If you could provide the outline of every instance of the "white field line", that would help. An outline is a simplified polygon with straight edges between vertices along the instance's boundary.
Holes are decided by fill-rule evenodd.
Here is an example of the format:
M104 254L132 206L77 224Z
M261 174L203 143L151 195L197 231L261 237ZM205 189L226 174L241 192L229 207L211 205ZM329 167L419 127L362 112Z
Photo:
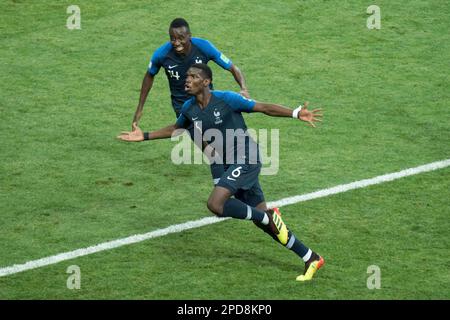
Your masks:
M16 264L8 267L0 268L0 277L6 276L49 265L103 251L108 250L162 236L208 225L227 220L228 218L207 217L201 219L171 226L146 233L106 242L96 245L43 258L36 260L29 261L23 264ZM450 159L447 159L412 168L371 178L337 186L302 195L285 198L277 201L267 203L268 207L280 207L305 201L319 198L345 192L351 190L361 188L386 182L409 176L440 169L450 166Z

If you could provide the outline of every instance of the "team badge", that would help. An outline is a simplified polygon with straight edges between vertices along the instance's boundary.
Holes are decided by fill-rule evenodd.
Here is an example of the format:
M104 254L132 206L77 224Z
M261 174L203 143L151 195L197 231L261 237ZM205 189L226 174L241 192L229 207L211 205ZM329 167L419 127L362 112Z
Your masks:
M218 109L214 109L214 112L213 112L215 119L215 124L219 124L223 122L221 118L221 115L219 111L216 110Z

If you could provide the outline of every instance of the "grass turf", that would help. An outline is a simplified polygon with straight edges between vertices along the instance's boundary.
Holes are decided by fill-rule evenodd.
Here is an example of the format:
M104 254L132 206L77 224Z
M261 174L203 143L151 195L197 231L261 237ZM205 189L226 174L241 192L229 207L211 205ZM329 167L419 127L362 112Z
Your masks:
M260 177L269 201L449 158L450 124L449 95L449 7L442 1L411 1L407 6L399 2L381 1L382 30L366 29L366 9L372 2L346 1L331 4L326 1L267 1L263 5L256 1L232 1L188 3L160 1L133 1L112 5L106 1L79 1L83 29L70 31L65 28L67 5L47 2L3 1L0 5L0 92L1 150L0 177L0 266L7 266L206 216L205 203L212 186L207 165L176 166L169 162L173 141L136 144L118 143L114 135L129 128L137 102L141 81L152 52L168 39L167 28L173 17L184 16L191 24L193 35L209 39L244 71L251 94L257 100L275 102L293 107L306 100L326 111L324 123L315 131L291 120L255 115L245 116L250 128L280 128L280 168L277 175ZM266 240L240 221L227 222L0 279L0 298L288 298L448 298L448 264L448 175L448 169L392 183L357 191L327 199L286 207L287 222L311 245L330 258L316 281L303 290L293 281L298 263L293 255L273 247L245 245ZM158 74L140 125L146 129L156 129L174 121L164 72ZM83 273L82 290L75 292L65 289L66 266L79 263ZM382 290L370 291L365 286L367 265L378 263L382 271ZM238 90L230 74L213 65L216 88ZM271 293L280 274L289 288L275 297ZM424 193L434 200L430 206L414 201ZM311 212L296 221L295 213L311 206ZM422 274L427 269L432 277L415 278L416 271ZM356 266L340 267L355 256ZM379 216L383 223L372 223L372 216ZM393 201L388 197L395 192L400 199ZM314 239L316 234L327 239Z

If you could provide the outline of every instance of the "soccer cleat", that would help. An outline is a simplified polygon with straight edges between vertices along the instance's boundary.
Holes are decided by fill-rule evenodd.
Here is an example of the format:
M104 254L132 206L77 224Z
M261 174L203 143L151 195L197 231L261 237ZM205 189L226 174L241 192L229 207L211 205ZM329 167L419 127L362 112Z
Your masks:
M267 212L269 219L269 225L272 231L277 237L281 244L286 245L288 241L288 231L286 226L281 217L281 215L278 208L275 208L267 210Z
M274 209L273 207L274 212L277 213L281 218L282 215L280 211L279 212L279 208L275 207Z
M320 256L315 253L313 254L317 256L312 258L315 259L310 262L308 261L305 265L305 270L304 274L300 275L296 278L297 281L301 281L302 282L312 280L312 279L314 275L324 264L324 259Z

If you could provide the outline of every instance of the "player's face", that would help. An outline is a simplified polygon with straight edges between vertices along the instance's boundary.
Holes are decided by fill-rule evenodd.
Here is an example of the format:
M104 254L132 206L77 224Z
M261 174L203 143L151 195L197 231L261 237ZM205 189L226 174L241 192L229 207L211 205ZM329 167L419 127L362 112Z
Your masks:
M169 29L170 41L173 47L178 54L185 54L189 51L191 43L191 35L188 31L186 27L181 27L177 28L173 28Z
M206 88L209 84L209 83L208 79L203 78L202 74L202 70L195 68L191 68L187 71L186 75L185 90L188 94L195 95L196 95L202 92L205 87L206 85Z

